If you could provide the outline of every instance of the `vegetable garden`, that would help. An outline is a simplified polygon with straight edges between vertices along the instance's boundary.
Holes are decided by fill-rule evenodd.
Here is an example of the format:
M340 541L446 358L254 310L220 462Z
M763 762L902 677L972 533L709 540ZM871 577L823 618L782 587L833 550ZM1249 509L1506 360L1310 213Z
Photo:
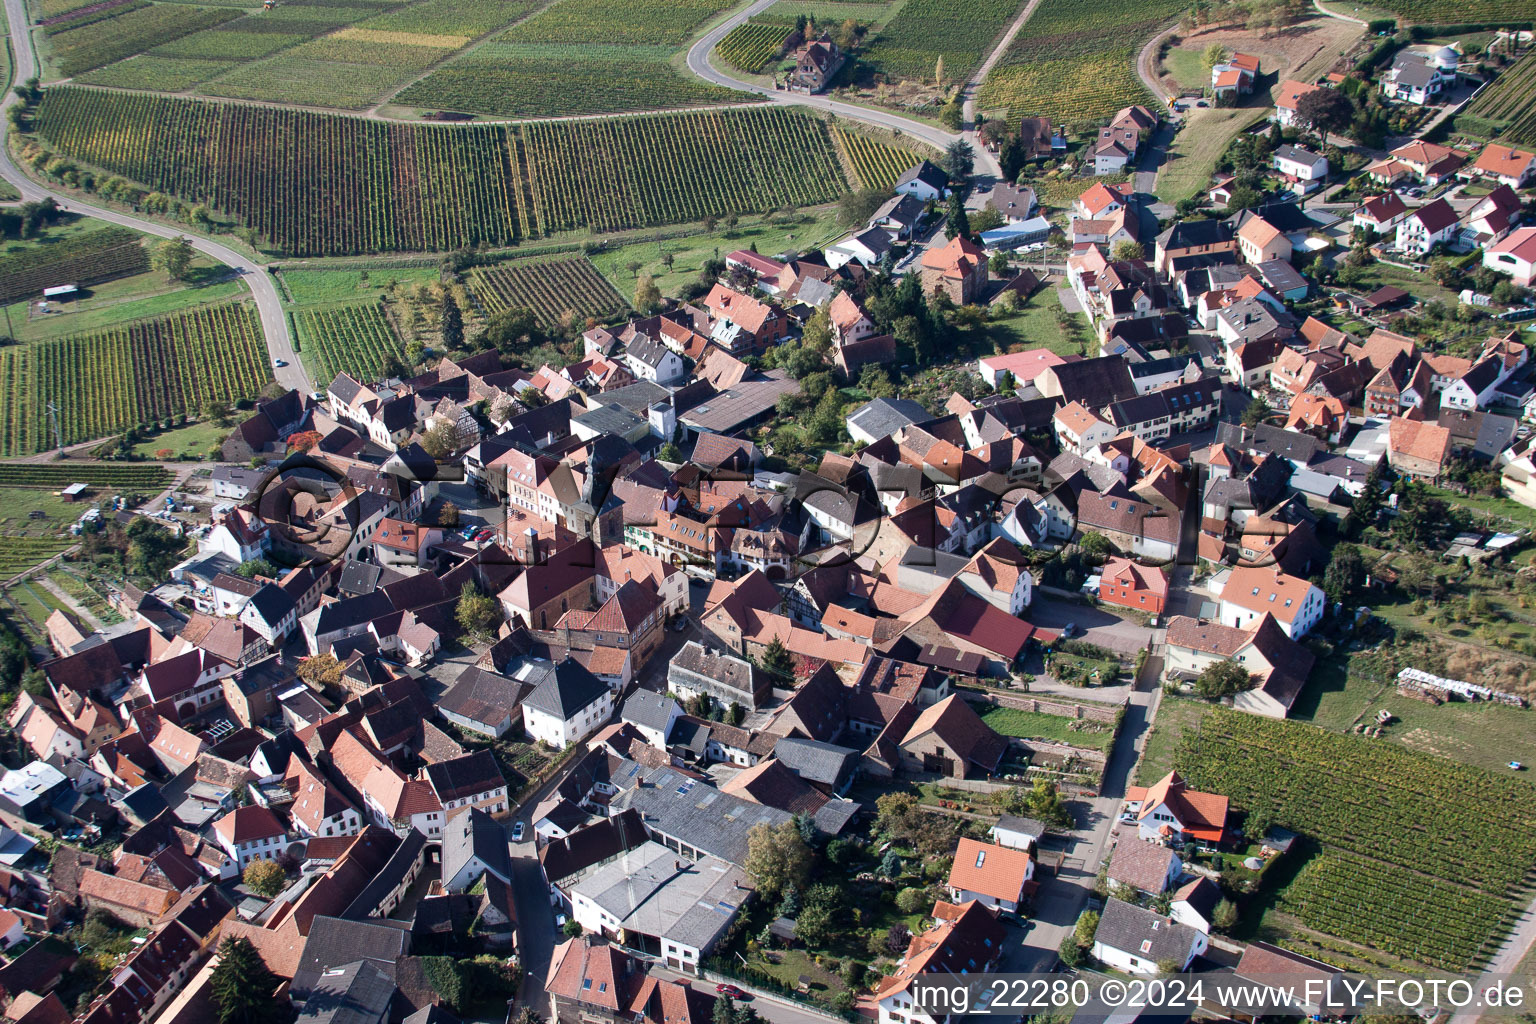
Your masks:
M691 221L708 216L831 202L848 189L825 121L798 110L767 107L513 126L415 126L241 104L227 104L63 86L47 89L37 114L38 133L64 154L190 202L199 202L252 227L271 249L302 257L404 250L444 250L481 244L510 245L533 235L589 228L605 231Z
M1326 847L1282 895L1281 908L1318 930L1428 964L1460 969L1476 959L1485 939L1496 938L1516 907L1510 895L1536 862L1536 787L1467 765L1294 722L1276 721L1232 711L1214 710L1183 739L1174 764L1193 788L1224 794L1247 815L1246 832L1260 835L1271 823L1306 834Z
M488 268L476 267L470 273L470 288L479 304L490 314L514 307L531 308L545 323L555 323L566 311L573 311L580 317L604 318L626 309L627 303L608 281L584 258L516 262Z
M403 348L377 302L298 310L293 315L295 331L298 336L302 353L311 359L320 382L328 382L342 372L361 380L376 380L390 357L403 358Z
M1490 137L1498 136L1502 141L1513 144L1536 145L1536 52L1528 55L1503 72L1497 80L1485 88L1456 120L1456 129Z
M1136 56L1143 42L1187 6L1172 0L1043 0L983 83L976 103L982 109L1008 108L1011 117L1046 116L1054 122L1066 122L1080 130L1095 127L1125 105L1152 102L1136 73Z
M54 445L46 405L57 402L59 430L66 445L113 434L127 428L197 411L209 400L229 402L255 396L270 378L261 328L253 306L243 302L199 308L93 333L0 350L0 452L8 456L31 454Z
M26 243L8 247L9 251L0 252L0 303L9 303L18 299L39 294L45 288L67 283L86 285L149 270L148 253L141 243L139 233L127 228L109 227L101 230L60 238L43 245Z

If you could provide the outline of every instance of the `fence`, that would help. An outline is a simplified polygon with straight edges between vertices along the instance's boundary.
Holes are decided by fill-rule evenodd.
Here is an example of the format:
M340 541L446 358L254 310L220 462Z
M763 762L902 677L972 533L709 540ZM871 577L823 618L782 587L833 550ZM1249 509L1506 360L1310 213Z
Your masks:
M805 1012L812 1013L832 1021L856 1021L860 1019L855 1010L842 1014L816 1001L801 995L774 978L751 968L734 969L722 957L713 957L699 971L699 977L707 981L734 984L757 997L790 1005Z

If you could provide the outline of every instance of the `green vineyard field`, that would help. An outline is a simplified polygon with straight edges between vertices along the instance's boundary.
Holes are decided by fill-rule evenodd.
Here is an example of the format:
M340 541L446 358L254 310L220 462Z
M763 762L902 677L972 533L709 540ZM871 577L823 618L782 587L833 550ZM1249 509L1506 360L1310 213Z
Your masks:
M39 134L65 155L191 202L200 202L253 228L269 247L287 255L316 256L513 244L533 236L587 228L609 231L830 202L848 190L826 122L798 110L768 107L507 126L414 126L298 111L62 86L47 89L37 115Z
M474 268L470 274L470 287L477 300L487 313L493 314L512 307L531 308L545 323L553 323L569 311L583 319L589 316L601 319L626 309L627 303L606 279L584 258L519 262L486 268Z
M294 314L294 324L304 355L309 358L323 386L343 372L363 381L378 379L389 357L403 358L403 347L377 302L298 310Z
M57 404L59 429L65 445L107 436L127 428L199 411L205 402L253 398L271 378L261 330L253 305L229 302L87 334L0 350L0 453L10 456L30 454L54 446L47 408L50 401Z

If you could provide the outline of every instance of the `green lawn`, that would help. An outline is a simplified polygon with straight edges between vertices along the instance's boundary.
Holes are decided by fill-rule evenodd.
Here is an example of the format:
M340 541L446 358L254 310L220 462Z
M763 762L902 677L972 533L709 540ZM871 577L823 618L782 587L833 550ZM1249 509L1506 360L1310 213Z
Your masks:
M722 259L731 251L755 247L759 253L770 256L792 249L803 251L822 247L839 238L844 231L837 224L835 212L829 209L803 210L804 221L791 224L772 224L766 219L752 220L745 217L735 230L723 230L660 242L645 242L614 246L589 255L590 260L626 299L633 295L638 274L651 274L663 295L674 295L682 285L696 280L704 262L717 256ZM672 254L673 262L670 271L663 263L665 253ZM638 271L630 272L631 263L641 264Z
M1158 172L1155 188L1156 195L1163 201L1173 203L1203 192L1208 185L1217 163L1229 144L1239 133L1265 115L1252 104L1267 103L1267 99L1250 98L1248 107L1192 109L1184 129L1177 133L1167 155L1167 160Z
M382 266L365 270L282 270L279 275L288 297L294 305L302 305L348 301L374 297L390 288L393 283L410 283L440 280L440 273L437 267Z
M235 298L248 294L247 285L209 257L199 256L193 262L186 282L170 282L162 271L152 271L106 282L86 288L84 297L66 303L50 303L51 313L29 316L30 301L21 301L5 307L4 314L8 322L7 328L19 342L37 341L99 330L121 323L168 314L193 306Z
M168 431L164 431L147 438L134 446L134 454L145 459L158 459L161 451L170 449L169 459L184 455L201 457L206 455L230 433L230 427L220 427L211 422L195 422Z
M1001 735L1026 739L1042 739L1105 752L1112 746L1115 734L1112 727L1106 724L1073 720L1058 716L1003 707L992 707L981 715L982 720L995 731Z
M1210 72L1206 64L1202 49L1176 47L1169 50L1163 59L1163 67L1166 73L1174 79L1182 89L1200 89L1210 82Z
M1454 306L1459 302L1457 293L1438 284L1427 275L1377 261L1365 267L1361 282L1351 289L1359 294L1364 295L1384 286L1391 285L1401 288L1419 301L1442 300Z
M1092 341L1081 315L1069 315L1065 327L1058 316L1062 309L1055 282L1045 285L1032 296L1023 310L988 323L986 330L995 351L1001 353L1044 347L1062 356L1087 354Z
M1200 701L1164 694L1151 729L1144 741L1143 751L1135 770L1135 782L1140 785L1149 785L1172 770L1175 752L1185 732L1196 727L1214 705Z
M84 511L112 493L108 490L94 488L88 491L84 502L66 503L51 489L29 487L0 487L0 533L11 536L52 537L74 522ZM45 517L33 520L28 514L34 511L45 512Z

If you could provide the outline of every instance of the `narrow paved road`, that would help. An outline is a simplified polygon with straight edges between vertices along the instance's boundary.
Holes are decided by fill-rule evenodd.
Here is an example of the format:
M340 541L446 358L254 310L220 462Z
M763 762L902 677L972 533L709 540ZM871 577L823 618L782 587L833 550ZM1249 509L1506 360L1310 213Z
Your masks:
M734 78L718 69L711 60L712 51L732 29L771 6L777 0L757 0L740 10L698 40L689 50L687 56L687 67L702 79L718 85L763 95L775 104L804 106L826 111L851 120L860 121L916 138L942 151L957 139L964 138L975 148L975 167L978 175L996 178L1001 174L996 160L972 134L955 134L893 113L834 100L822 95L809 95L776 90ZM6 0L7 4L19 4L22 0Z
M294 350L276 284L267 272L231 248L206 238L94 205L51 191L23 174L10 158L5 135L9 123L3 118L4 111L20 100L9 88L0 102L0 176L17 188L24 200L39 200L51 197L63 208L163 238L186 236L197 250L230 267L243 278L251 290L258 309L269 354L275 360L281 360L287 365L274 369L275 378L285 387L308 391L312 386ZM24 0L5 0L6 14L13 46L16 82L20 83L38 74Z

